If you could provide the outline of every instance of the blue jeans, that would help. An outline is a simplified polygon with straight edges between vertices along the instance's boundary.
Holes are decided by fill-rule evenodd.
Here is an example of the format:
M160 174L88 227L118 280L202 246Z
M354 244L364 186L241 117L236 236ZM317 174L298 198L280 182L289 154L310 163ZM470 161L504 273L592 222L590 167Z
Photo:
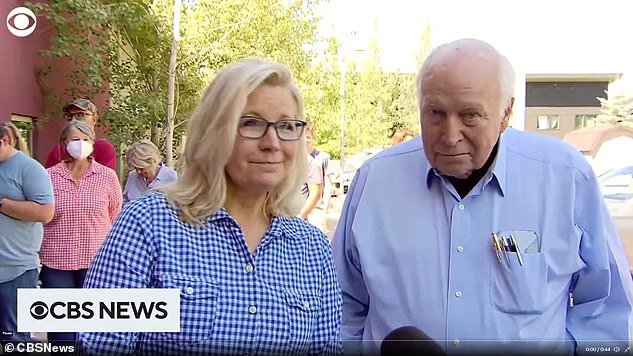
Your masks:
M0 341L4 342L9 341L16 341L18 342L31 340L30 333L17 333L17 288L36 288L38 273L37 269L31 269L12 280L6 282L0 283Z
M71 270L60 270L51 268L43 265L40 274L40 279L42 283L42 288L82 288L87 269ZM75 332L47 332L47 340L54 345L73 345L76 338Z

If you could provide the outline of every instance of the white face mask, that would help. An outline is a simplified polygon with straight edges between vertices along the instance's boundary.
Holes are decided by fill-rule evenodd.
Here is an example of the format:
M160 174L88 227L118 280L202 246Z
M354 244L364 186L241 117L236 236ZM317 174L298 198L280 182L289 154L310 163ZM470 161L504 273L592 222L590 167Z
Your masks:
M66 145L66 149L70 156L71 156L75 159L82 159L88 157L93 151L93 145L90 141L76 140L70 142Z

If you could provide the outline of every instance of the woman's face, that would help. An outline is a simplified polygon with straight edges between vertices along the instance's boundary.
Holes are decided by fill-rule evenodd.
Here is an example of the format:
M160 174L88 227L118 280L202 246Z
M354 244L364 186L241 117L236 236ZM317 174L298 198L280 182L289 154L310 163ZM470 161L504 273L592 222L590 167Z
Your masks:
M249 96L240 121L231 157L226 167L228 183L231 188L260 194L269 192L279 185L291 172L300 141L294 137L302 132L303 126L296 123L297 109L295 101L291 93L287 88L279 86L262 85L253 91ZM277 127L268 125L265 129L266 121L270 123L277 123ZM257 133L262 133L262 137L256 139Z
M75 159L84 159L88 157L92 152L93 148L93 142L91 138L77 129L73 127L68 130L66 138L64 141L65 148L69 156Z

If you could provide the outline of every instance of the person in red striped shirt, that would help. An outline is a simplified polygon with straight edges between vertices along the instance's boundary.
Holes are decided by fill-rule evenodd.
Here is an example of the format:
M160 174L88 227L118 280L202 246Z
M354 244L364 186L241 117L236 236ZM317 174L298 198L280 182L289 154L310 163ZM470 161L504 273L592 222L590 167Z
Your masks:
M40 252L42 267L40 274L43 288L81 288L89 265L104 240L121 208L122 202L122 191L115 171L97 162L92 157L95 134L92 128L83 121L73 120L65 125L61 132L59 141L63 151L63 158L61 162L47 169L52 183L55 202L54 218L44 226L44 234ZM74 340L74 333L48 333L48 340L54 343L70 342Z

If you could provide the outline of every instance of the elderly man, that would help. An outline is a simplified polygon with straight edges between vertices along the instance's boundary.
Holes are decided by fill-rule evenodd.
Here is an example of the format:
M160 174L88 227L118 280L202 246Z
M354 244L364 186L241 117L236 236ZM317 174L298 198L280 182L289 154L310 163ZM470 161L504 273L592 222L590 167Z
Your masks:
M343 295L342 335L348 352L376 353L381 341L393 330L406 325L417 327L437 342L449 354L501 353L566 354L618 347L623 352L628 344L633 285L621 243L606 209L594 173L578 151L559 140L507 128L513 105L514 72L508 60L484 41L465 39L443 45L434 50L423 64L417 82L421 137L386 150L364 164L352 183L333 242L334 255Z
M84 121L94 130L98 120L97 110L96 105L89 100L80 98L72 101L65 105L63 109L65 119L69 121L73 119ZM94 144L93 151L93 158L99 163L112 169L116 169L116 156L114 148L111 143L103 139L97 139ZM45 165L46 169L60 162L66 156L63 148L60 144L56 144L51 150L48 155Z

